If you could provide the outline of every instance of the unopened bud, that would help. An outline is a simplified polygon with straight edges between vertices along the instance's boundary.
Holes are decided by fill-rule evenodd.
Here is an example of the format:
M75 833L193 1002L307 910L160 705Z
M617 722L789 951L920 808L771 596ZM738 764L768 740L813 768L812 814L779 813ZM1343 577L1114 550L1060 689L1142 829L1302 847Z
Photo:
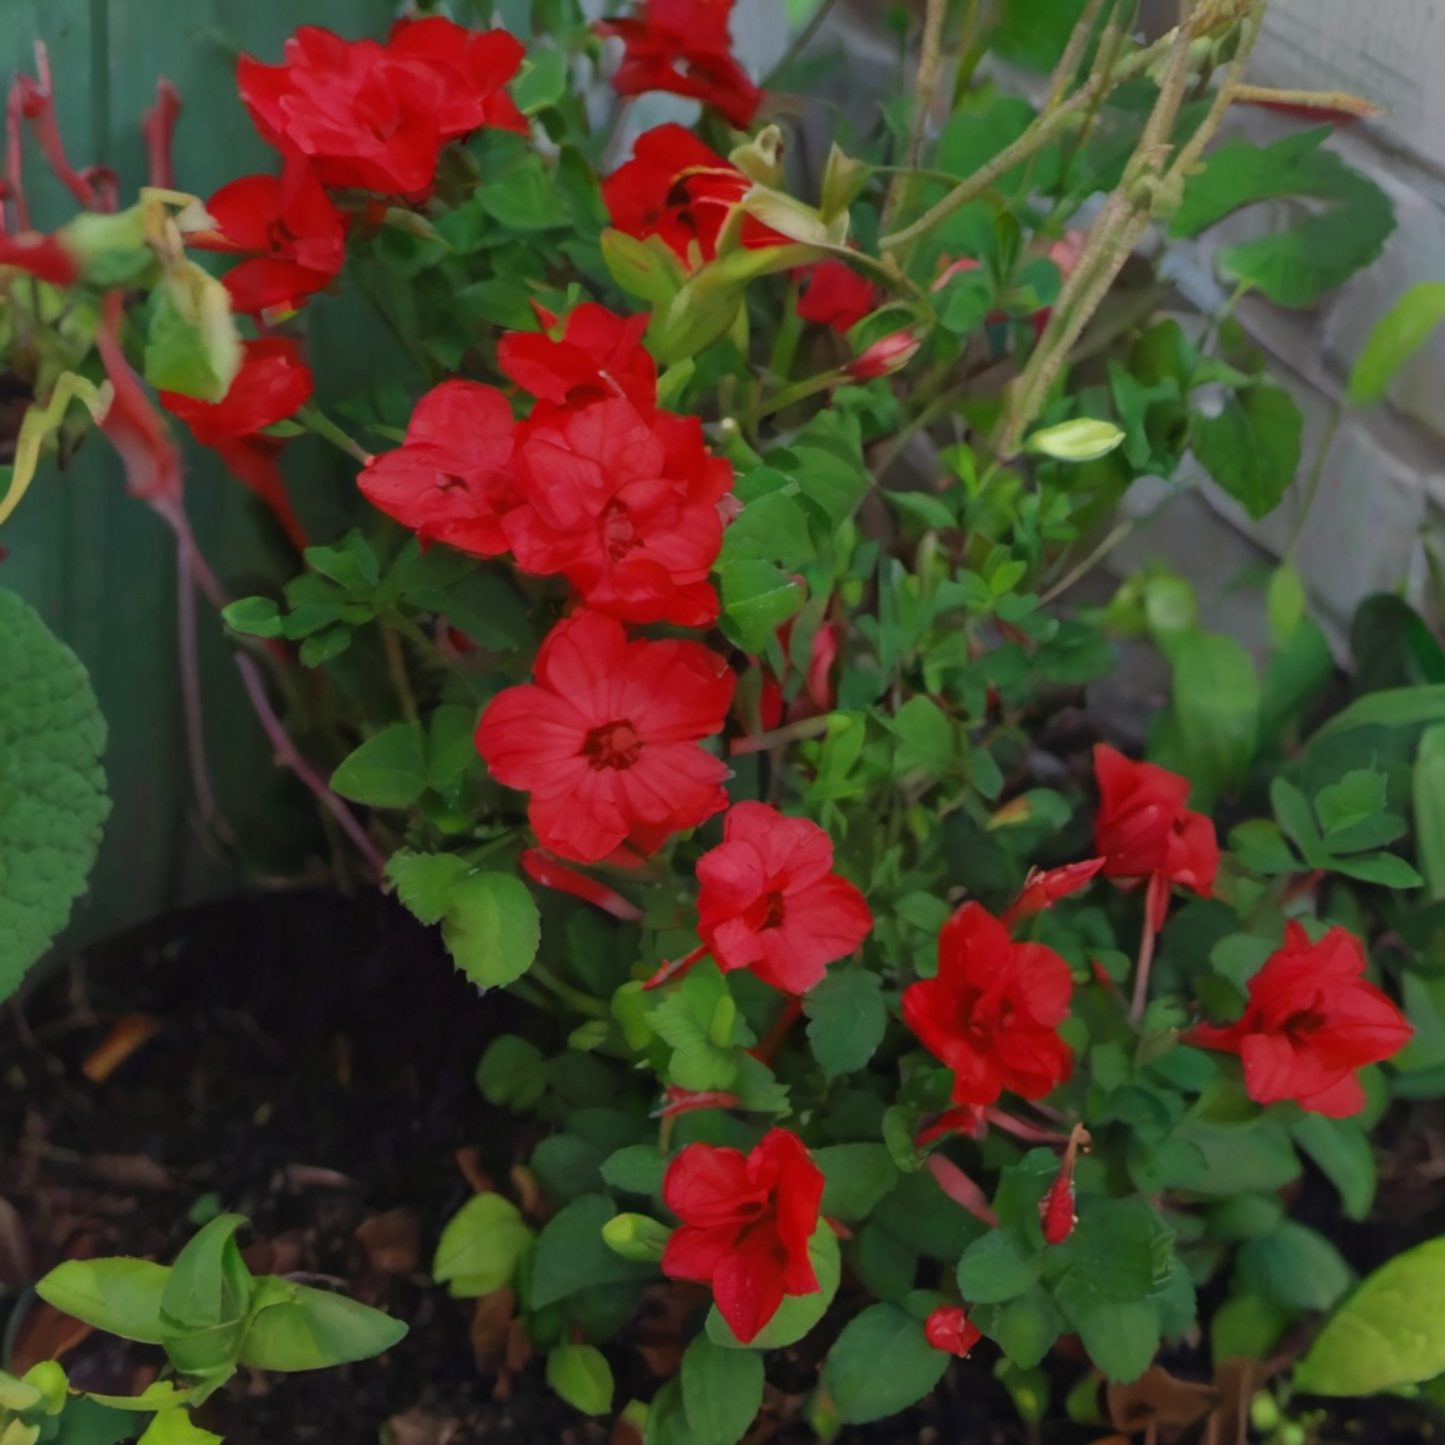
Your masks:
M1099 420L1082 418L1053 426L1036 433L1025 442L1025 451L1063 461L1082 463L1099 459L1114 451L1125 439L1125 433L1114 424Z
M604 1224L602 1231L603 1240L617 1255L634 1262L655 1263L660 1261L672 1230L648 1216L632 1213L623 1213L615 1216Z
M920 349L922 342L912 331L906 330L890 334L873 343L844 368L844 374L851 379L863 381L885 377L901 370L910 362Z

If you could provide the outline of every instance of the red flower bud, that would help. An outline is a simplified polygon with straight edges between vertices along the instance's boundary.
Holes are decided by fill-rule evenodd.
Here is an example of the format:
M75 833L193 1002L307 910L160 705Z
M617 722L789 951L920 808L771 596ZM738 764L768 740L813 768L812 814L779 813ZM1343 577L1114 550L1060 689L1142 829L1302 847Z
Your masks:
M911 361L923 344L912 331L904 330L886 336L873 343L843 369L846 376L854 380L866 381L888 376L901 370Z
M934 1348L964 1358L982 1337L982 1331L968 1319L965 1310L956 1306L941 1306L930 1313L925 1323L925 1332L929 1344Z
M1063 1243L1071 1234L1077 1221L1073 1175L1078 1149L1089 1144L1089 1135L1082 1125L1075 1125L1065 1151L1059 1174L1039 1204L1040 1218L1046 1244L1055 1245Z

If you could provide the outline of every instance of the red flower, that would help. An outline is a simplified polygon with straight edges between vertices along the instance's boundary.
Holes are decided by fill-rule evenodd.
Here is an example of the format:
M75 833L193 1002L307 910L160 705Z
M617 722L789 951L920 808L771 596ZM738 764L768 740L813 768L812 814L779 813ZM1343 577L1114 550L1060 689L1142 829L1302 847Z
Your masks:
M697 1143L687 1146L669 1166L663 1185L664 1201L683 1223L668 1240L661 1267L668 1276L711 1284L719 1311L741 1343L750 1343L775 1315L785 1296L815 1293L820 1287L808 1253L808 1243L817 1226L824 1179L799 1138L788 1130L772 1129L746 1157L738 1150Z
M531 848L522 851L519 861L527 875L540 884L586 901L624 921L638 922L645 916L642 909L604 884L560 862L541 849Z
M1293 1098L1305 1110L1337 1118L1355 1116L1365 1105L1365 1095L1354 1070L1390 1058L1408 1042L1414 1032L1392 1000L1362 977L1366 963L1363 945L1346 930L1335 926L1315 945L1298 921L1288 923L1284 947L1272 955L1248 983L1249 1004L1242 1018L1228 1027L1199 1026L1186 1037L1190 1044L1239 1054L1249 1096L1262 1105Z
M344 264L347 219L330 201L308 161L288 158L281 178L264 175L244 176L220 189L206 205L217 229L190 238L196 248L252 254L223 278L236 312L253 315L275 308L298 309L303 298L329 285Z
M731 807L724 821L724 842L698 860L700 936L723 972L746 968L775 988L798 996L823 980L828 964L856 950L872 927L872 914L856 886L831 871L834 850L827 832L807 819L786 817L762 803L744 802Z
M797 304L798 315L804 320L826 326L840 333L845 333L874 310L879 303L878 288L841 260L825 260L807 269L808 283Z
M623 60L612 82L623 97L661 91L692 98L715 107L736 129L748 126L762 101L762 93L732 55L729 25L733 0L645 0L642 17L599 22L596 32L621 38L626 46Z
M493 776L506 786L530 791L529 818L544 848L580 863L601 860L626 841L644 854L654 853L671 834L694 827L728 805L722 784L728 773L724 763L696 745L721 729L736 681L723 659L691 640L629 641L620 622L584 610L559 623L544 642L536 662L534 683L507 689L490 702L477 728L476 743Z
M983 1337L980 1329L970 1321L962 1308L955 1306L941 1306L930 1313L925 1323L925 1331L928 1342L933 1348L953 1354L961 1358L966 1357L976 1343Z
M443 542L474 556L490 557L506 552L508 544L501 527L500 516L516 503L511 472L514 420L507 398L494 388L456 379L438 386L421 398L408 425L405 443L399 448L369 460L358 481L361 491L377 508L417 533L425 541Z
M313 378L295 341L281 336L244 341L244 360L225 397L216 404L162 390L158 397L165 408L186 423L198 442L215 450L231 473L263 500L299 551L309 543L295 512L278 461L285 439L259 435L264 429L292 415L313 393Z
M1031 870L1019 895L1002 916L1001 920L1007 927L1043 911L1052 908L1055 903L1085 887L1105 866L1106 859L1093 859L1047 871Z
M425 20L398 22L386 47L371 40L349 42L323 28L303 25L285 45L286 62L270 66L243 55L238 65L239 92L263 138L286 154L310 157L322 184L412 197L424 195L431 187L441 146L485 124L525 132L525 122L500 87L515 74L524 53L521 43L503 31L473 32L436 16Z
M1209 898L1219 863L1219 851L1213 823L1207 816L1186 809L1191 784L1185 778L1152 764L1133 762L1109 746L1101 744L1094 748L1095 769L1102 797L1095 827L1095 851L1105 858L1103 875L1113 878L1141 878L1154 874Z
M506 334L498 344L498 366L509 379L538 399L558 405L575 405L621 396L646 413L656 405L657 365L642 343L650 318L646 313L624 318L597 304L589 303L577 307L568 317L560 339L541 333L515 332Z
M731 464L707 452L699 420L660 412L645 416L626 400L613 399L571 410L541 413L517 429L516 480L526 505L507 515L502 526L522 569L538 575L566 574L592 609L635 622L667 621L690 627L707 626L718 616L717 596L707 577L721 549L723 526L717 503L733 484Z
M964 904L940 932L938 975L912 984L903 996L903 1018L927 1049L954 1072L953 1102L964 1104L989 1104L1007 1089L1027 1099L1039 1099L1064 1081L1072 1070L1072 1054L1055 1031L1068 1015L1073 982L1067 964L1056 952L1042 945L1012 942L1003 924L977 903Z
M716 258L718 236L730 213L751 188L751 180L680 125L668 124L645 132L635 143L633 157L604 180L601 191L615 228L642 240L656 234L691 267ZM741 245L755 247L789 244L787 239L748 216L742 226Z

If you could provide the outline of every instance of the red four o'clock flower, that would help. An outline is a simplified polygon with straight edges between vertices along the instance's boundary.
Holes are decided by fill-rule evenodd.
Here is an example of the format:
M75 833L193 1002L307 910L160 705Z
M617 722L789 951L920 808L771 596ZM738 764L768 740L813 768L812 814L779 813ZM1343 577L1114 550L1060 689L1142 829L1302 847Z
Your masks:
M843 261L830 259L816 263L807 269L808 282L797 304L798 315L804 320L825 326L844 334L875 309L879 303L879 289Z
M421 398L408 425L405 442L400 448L370 459L358 481L361 491L379 509L416 532L425 541L444 542L472 555L490 557L508 550L499 517L516 504L511 471L514 422L510 403L498 390L472 382L455 379L441 384Z
M652 411L656 401L657 365L642 343L650 318L646 312L624 318L597 304L587 303L571 311L559 339L541 333L513 332L503 336L498 345L498 366L509 379L533 396L547 403L580 405L592 401L622 396L644 413ZM550 326L553 319L544 313L544 322Z
M487 124L525 132L525 121L501 88L518 69L524 52L519 41L502 31L474 32L436 17L398 23L385 47L372 40L349 42L323 28L303 25L285 45L286 61L270 66L244 55L238 65L238 81L242 98L263 138L287 155L309 156L323 185L413 197L426 194L431 187L441 146Z
M1094 749L1095 770L1102 796L1095 826L1095 849L1104 859L1103 875L1113 878L1135 879L1155 876L1190 888L1205 898L1211 894L1220 856L1213 823L1207 816L1187 810L1190 783L1179 775L1151 764L1131 761L1109 746L1101 744Z
M207 212L215 223L215 230L191 236L195 248L250 253L252 258L231 269L223 279L236 311L250 315L277 308L295 310L305 297L326 287L340 271L345 259L346 217L331 203L308 161L295 156L287 160L281 179L261 174L243 177L224 186L207 202Z
M786 817L762 803L742 802L731 808L724 819L724 842L699 858L699 934L723 972L746 968L775 988L798 996L823 980L827 965L856 949L872 928L872 913L858 888L832 871L833 845L825 830L807 819Z
M715 107L735 128L746 128L758 109L763 94L733 57L729 29L733 0L645 0L641 17L599 22L597 32L622 39L627 49L613 81L616 91L626 97L658 90L692 98Z
M671 834L694 827L726 806L726 765L696 745L721 729L736 682L724 659L691 640L629 641L619 621L581 611L557 625L542 645L535 667L535 683L503 690L485 709L475 741L493 776L504 785L530 792L529 818L543 846L563 857L584 863L602 859L627 841L644 854L654 853Z
M982 1337L982 1331L969 1319L962 1308L955 1306L941 1306L930 1313L925 1322L925 1333L929 1344L934 1348L964 1358Z
M262 435L264 429L293 415L313 394L313 378L294 339L276 336L244 341L243 363L222 401L213 403L162 390L158 395L163 407L186 423L198 442L215 450L231 473L264 501L299 551L308 541L292 506L278 462L285 439Z
M741 1343L751 1342L777 1312L785 1296L815 1293L820 1287L808 1253L808 1243L817 1226L824 1179L796 1134L773 1128L747 1156L737 1150L696 1143L685 1148L669 1166L663 1185L664 1201L683 1223L668 1240L661 1267L668 1276L711 1284L719 1311Z
M1407 1044L1414 1032L1398 1008L1383 992L1363 978L1366 961L1362 943L1343 928L1334 927L1315 945L1298 921L1288 923L1285 943L1248 982L1249 1004L1242 1018L1228 1027L1199 1026L1186 1037L1190 1044L1237 1053L1243 1062L1246 1089L1251 1098L1263 1105L1291 1098L1307 1111L1341 1119L1359 1113L1367 1101L1354 1070L1389 1058Z
M718 600L708 576L722 545L723 524L717 503L732 488L732 465L707 451L698 419L657 412L645 416L626 400L612 399L573 409L541 412L518 429L515 461L517 485L527 504L508 514L502 525L521 568L538 575L566 574L591 608L628 621L667 621L690 627L706 626L718 616Z
M645 132L636 142L632 158L604 181L601 190L615 228L641 239L657 234L689 267L716 258L718 237L729 215L753 185L747 176L680 125L668 124ZM742 224L740 238L742 246L759 247L790 244L786 238L748 216Z
M957 1104L989 1104L1006 1089L1028 1099L1039 1099L1064 1081L1072 1071L1072 1054L1055 1031L1067 1016L1073 986L1068 964L1046 946L1012 941L1003 924L977 903L964 904L940 932L938 975L912 984L903 996L903 1018L927 1049L955 1073L952 1097Z

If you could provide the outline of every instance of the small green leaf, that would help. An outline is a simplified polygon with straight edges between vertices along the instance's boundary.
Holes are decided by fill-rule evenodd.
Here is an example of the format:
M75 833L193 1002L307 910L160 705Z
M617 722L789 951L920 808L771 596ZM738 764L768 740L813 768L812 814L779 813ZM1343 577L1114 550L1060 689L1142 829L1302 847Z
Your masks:
M225 286L196 263L185 259L169 266L151 315L144 356L144 379L153 387L212 403L222 402L241 366L243 353Z
M1445 1373L1445 1316L1439 1306L1445 1294L1445 1239L1435 1239L1394 1257L1368 1277L1327 1322L1295 1374L1295 1389L1308 1394L1363 1396L1415 1384Z
M435 1281L448 1284L453 1297L473 1297L489 1294L508 1282L533 1237L515 1205L496 1193L485 1193L468 1200L442 1231L431 1270Z
M737 1073L736 1053L731 1043L737 1013L724 976L710 960L693 968L678 987L645 1015L646 1022L658 1036L671 1046L672 1054L667 1066L667 1078L673 1083L688 1090L728 1089Z
M610 1155L601 1165L601 1173L605 1182L613 1188L624 1192L647 1196L660 1193L667 1163L654 1144L638 1144L624 1147Z
M1174 713L1187 770L1206 800L1219 791L1232 792L1243 782L1257 743L1261 688L1249 653L1232 638L1199 632L1181 641L1174 655Z
M511 983L525 973L535 958L540 939L540 916L534 899L525 884L512 874L483 873L469 875L455 883L443 923L443 936L456 965L478 988L487 989Z
M1068 1321L1079 1334L1089 1356L1111 1382L1127 1383L1141 1376L1152 1362L1159 1346L1160 1330L1157 1312L1152 1304L1143 1300L1126 1301L1106 1298L1069 1276L1060 1283L1055 1296Z
M391 725L365 742L340 764L331 778L331 788L344 798L371 806L403 809L416 801L428 783L423 733L419 723L412 721Z
M1445 319L1445 282L1422 282L1410 288L1376 324L1353 368L1349 380L1349 399L1355 406L1369 406L1384 400L1401 370L1415 356Z
M1328 1310L1347 1292L1353 1281L1353 1274L1334 1246L1324 1237L1303 1225L1286 1219L1272 1234L1247 1242L1239 1253L1240 1274L1257 1292L1278 1303L1302 1310Z
M837 1238L825 1220L820 1221L809 1243L809 1256L821 1289L808 1295L786 1296L774 1317L746 1347L742 1345L715 1305L708 1314L706 1324L707 1336L717 1345L736 1349L773 1350L795 1343L809 1333L823 1316L837 1291L841 1270L841 1260Z
M404 849L392 855L386 867L386 879L395 888L398 898L420 922L430 925L440 922L449 909L457 885L471 871L468 863L458 855L420 853Z
M761 1408L765 1379L762 1355L756 1349L732 1349L717 1344L704 1332L694 1337L682 1359L681 1378L684 1407L695 1445L735 1445L747 1432Z
M893 1304L881 1303L870 1306L847 1324L830 1352L821 1381L834 1401L840 1419L847 1423L865 1423L897 1414L919 1401L936 1386L949 1362L947 1353L933 1348L928 1342L922 1323Z
M238 1362L251 1368L284 1371L327 1368L377 1356L401 1341L408 1326L382 1312L340 1295L269 1276L262 1279L255 1312L242 1344Z
M1329 1118L1319 1114L1308 1114L1290 1128L1293 1138L1337 1188L1347 1217L1357 1221L1366 1219L1373 1202L1377 1183L1377 1171L1374 1154L1367 1132L1354 1120Z
M1445 899L1445 725L1437 724L1426 729L1422 736L1412 776L1412 790L1417 856L1431 899L1436 902Z
M512 83L510 89L514 101L523 114L529 116L558 102L567 91L569 53L562 49L537 47L530 52L521 72Z
M160 1302L170 1273L168 1269L152 1262L128 1258L70 1260L56 1267L35 1286L40 1297L60 1311L93 1326L128 1339L151 1344L161 1343L173 1332L163 1319Z
M532 1274L527 1302L536 1310L595 1285L634 1283L656 1278L656 1268L621 1258L603 1240L602 1229L617 1212L611 1200L593 1193L576 1199L559 1211L544 1227L537 1240L532 1259Z
M600 1416L611 1409L615 1388L610 1366L599 1350L588 1344L562 1344L548 1352L546 1364L547 1383L558 1396L584 1414Z
M277 603L271 598L256 596L237 600L227 605L222 611L222 618L228 628L244 635L275 639L283 634L282 617Z
M1228 397L1218 417L1195 417L1192 444L1201 464L1227 493L1241 503L1256 521L1276 509L1296 476L1300 463L1304 419L1293 399L1281 388L1261 384Z
M537 1046L515 1035L499 1035L488 1045L476 1073L477 1086L490 1103L523 1112L535 1106L545 1092L547 1080L544 1056Z
M883 1144L852 1143L823 1147L813 1151L813 1160L825 1175L825 1188L821 1208L824 1216L852 1223L866 1219L877 1204L898 1182L899 1172L887 1147Z
M809 1021L807 1035L815 1058L830 1079L864 1068L882 1041L888 1017L878 976L865 970L833 968L824 980L804 996L803 1007Z
M221 1214L206 1224L184 1247L173 1264L160 1301L164 1316L186 1328L208 1328L237 1320L248 1310L252 1279L242 1260L233 1236L248 1221L240 1214Z
M1011 1299L1029 1289L1039 1278L1043 1262L1042 1253L1027 1246L1013 1229L993 1229L969 1246L959 1262L957 1273L959 1288L965 1299L976 1303L996 1303Z
M761 653L781 625L797 614L806 600L806 588L797 580L771 562L745 559L726 564L719 569L724 630L745 650L752 653Z
M169 1410L157 1414L139 1438L137 1445L223 1445L223 1437L197 1426L184 1410Z

